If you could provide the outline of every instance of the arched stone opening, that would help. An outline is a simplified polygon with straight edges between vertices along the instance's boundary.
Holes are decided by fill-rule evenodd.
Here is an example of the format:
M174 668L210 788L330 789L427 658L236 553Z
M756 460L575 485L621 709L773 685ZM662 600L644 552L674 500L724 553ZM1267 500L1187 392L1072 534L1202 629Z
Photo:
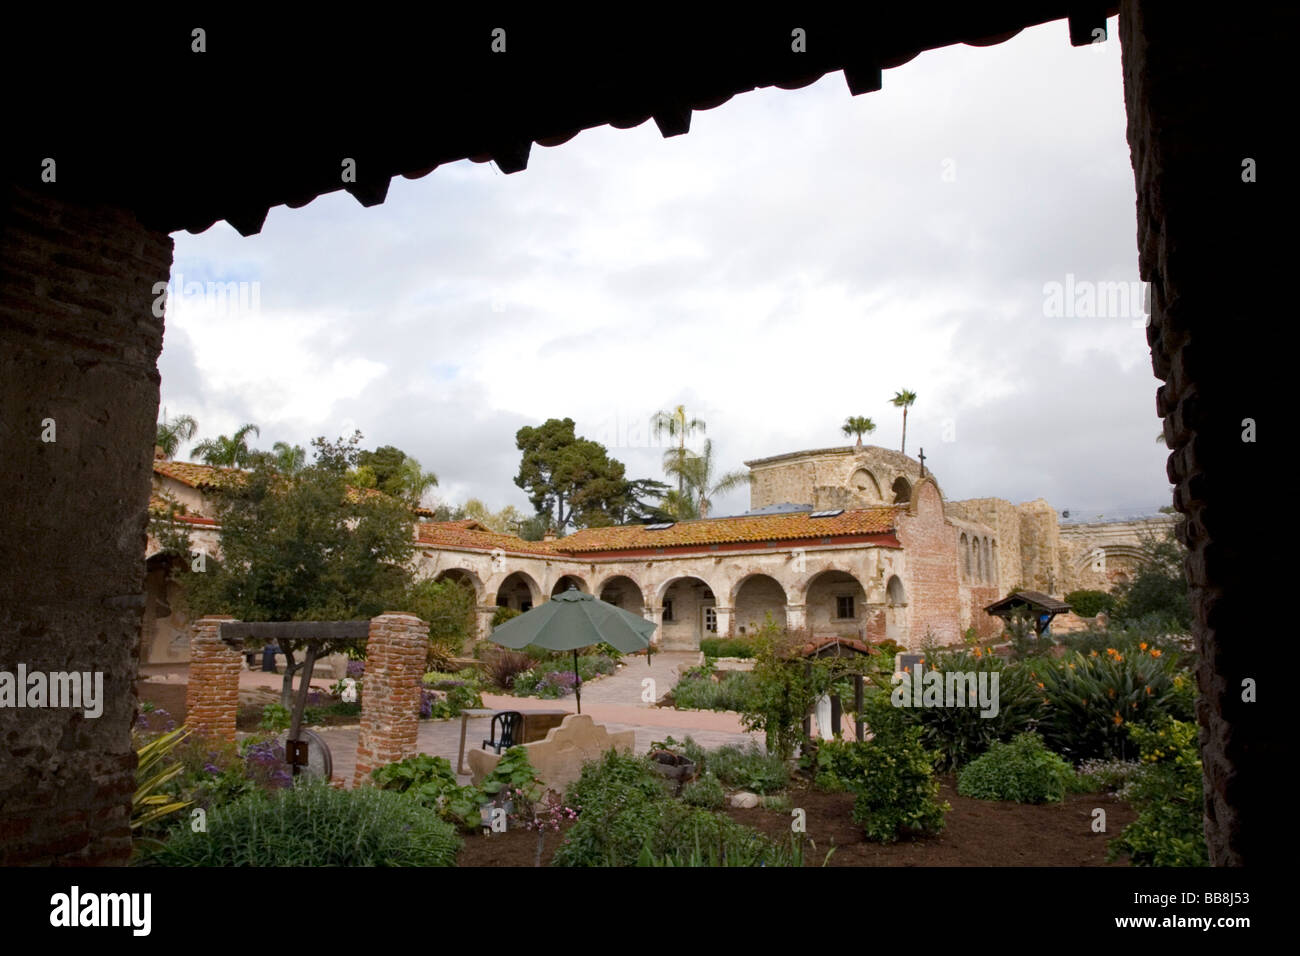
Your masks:
M969 544L969 538L964 531L960 536L959 543L959 549L962 556L962 579L967 581L971 580L972 572Z
M907 644L907 606L905 589L900 578L896 575L891 575L887 582L886 589L885 636L890 639L902 644Z
M438 573L435 577L434 581L451 581L470 591L474 596L476 604L482 591L482 584L474 572L461 568L449 568Z
M806 618L808 630L815 636L865 637L864 625L866 618L866 591L856 576L843 570L833 569L821 572L810 581L806 589Z
M697 577L685 576L670 580L659 590L662 613L662 624L660 630L660 645L665 650L698 650L702 638L718 636L717 600L714 590L703 580Z
M856 496L870 503L877 503L884 500L878 483L871 471L863 467L859 467L852 474L850 478L850 487Z
M525 572L517 571L508 575L498 586L495 599L496 607L508 607L522 612L530 609L538 603L541 595L541 589L535 580Z
M789 598L785 587L774 577L761 573L755 573L742 578L732 590L731 605L734 609L734 630L737 635L750 635L763 627L769 614L779 627L784 625Z
M912 488L911 484L905 477L900 475L896 478L891 487L893 494L893 504L906 504L910 502L912 494Z
M635 580L626 575L614 575L604 581L600 586L599 599L639 616L643 614L645 603L643 590Z
M557 579L551 589L550 596L554 597L562 593L572 587L584 593L591 593L585 581L580 576L569 574L564 574Z

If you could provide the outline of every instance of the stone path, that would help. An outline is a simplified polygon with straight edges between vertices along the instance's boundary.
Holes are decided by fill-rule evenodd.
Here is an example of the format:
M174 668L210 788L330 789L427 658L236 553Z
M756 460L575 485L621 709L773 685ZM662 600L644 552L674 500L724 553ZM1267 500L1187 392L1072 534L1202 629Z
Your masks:
M652 742L670 736L680 740L689 735L702 745L709 748L761 739L761 735L746 734L736 714L710 711L678 711L641 702L643 678L654 678L656 695L661 697L673 687L681 670L695 665L699 653L679 653L654 654L649 667L643 658L630 658L626 667L583 688L582 712L613 731L633 730L636 753L647 753ZM419 752L443 756L456 765L461 719L420 721L417 742ZM355 767L358 727L337 727L317 730L329 745L334 762L334 777L351 785ZM577 712L574 697L552 700L484 694L484 707L499 710L563 710ZM479 746L490 734L490 717L470 719L467 724L466 751ZM462 784L470 782L468 773L460 776Z

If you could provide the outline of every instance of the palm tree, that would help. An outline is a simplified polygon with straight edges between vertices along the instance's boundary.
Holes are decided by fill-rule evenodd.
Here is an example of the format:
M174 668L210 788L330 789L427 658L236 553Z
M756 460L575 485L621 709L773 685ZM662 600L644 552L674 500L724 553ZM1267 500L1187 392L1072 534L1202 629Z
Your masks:
M301 446L289 444L283 441L274 443L272 457L277 469L286 474L295 474L302 470L306 461L306 452Z
M753 482L752 472L742 470L732 471L714 479L715 464L711 440L705 439L701 453L687 452L684 457L665 464L669 475L676 475L686 490L678 494L677 502L686 501L693 505L696 513L702 518L707 517L712 504L712 498Z
M163 421L157 423L156 434L156 445L162 448L165 458L171 460L179 449L180 445L192 439L197 431L197 422L192 416L182 415L169 422L164 411Z
M244 424L230 438L222 434L215 439L208 439L195 446L192 452L210 466L243 467L253 460L255 453L247 444L247 436L250 432L260 437L260 428L253 424Z
M685 443L686 438L695 431L704 432L707 424L699 418L687 418L684 405L678 405L672 412L662 411L656 412L651 420L654 435L657 439L666 433L669 438L678 438L678 448L665 450L663 468L667 474L678 474L678 495L684 495L686 491L682 469L687 458Z
M438 485L438 477L433 471L424 471L417 460L408 456L403 461L400 467L401 483L403 494L413 505L419 506L425 494L429 489Z
M862 448L862 435L874 432L876 427L874 423L869 417L861 416L850 416L845 419L842 429L845 436L856 435L857 439L856 444L857 448Z
M898 391L890 402L896 407L901 407L903 410L903 427L901 451L905 454L906 429L907 413L908 408L915 402L917 397L916 393L909 390L904 389Z

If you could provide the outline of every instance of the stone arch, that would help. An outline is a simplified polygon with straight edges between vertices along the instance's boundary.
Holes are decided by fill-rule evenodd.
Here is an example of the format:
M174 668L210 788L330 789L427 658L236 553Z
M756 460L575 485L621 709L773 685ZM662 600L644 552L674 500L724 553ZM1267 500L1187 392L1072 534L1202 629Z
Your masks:
M999 571L998 554L998 545L996 539L992 539L990 552L991 560L991 572L992 574L991 583L999 583L1001 576Z
M983 570L982 581L984 584L993 583L994 577L991 558L991 546L989 538L985 537L981 539L982 565Z
M849 480L849 487L854 494L871 502L882 502L883 498L879 484L874 475L867 467L859 466L852 473Z
M716 610L719 590L702 578L692 574L681 574L665 580L655 591L655 604L661 611L660 644L664 650L699 650L701 639L718 635Z
M969 544L969 554L970 564L972 571L972 580L978 580L980 576L980 560L978 538L972 537Z
M543 592L536 580L526 572L517 570L507 574L500 580L490 596L490 602L498 607L505 606L524 611L522 604L526 602L531 608L541 602Z
M894 504L906 504L910 502L912 493L912 488L911 484L905 476L899 475L894 481L891 486Z
M904 587L898 575L892 575L888 580L886 587L886 593L887 603L891 606L901 606L906 604L906 595Z
M554 597L568 589L571 586L584 593L591 593L587 583L584 578L578 575L569 573L565 573L558 576L555 581L550 590L550 597Z
M962 579L968 581L971 579L972 572L969 547L969 536L964 532L962 532L959 541L959 548L962 558Z
M788 589L776 576L763 572L754 572L741 577L731 589L728 603L734 610L735 629L737 634L747 634L762 626L769 612L778 624L784 624L786 615L785 608L790 602Z
M805 619L809 631L817 636L833 634L837 636L856 637L865 635L867 591L858 575L852 572L836 568L829 568L818 572L808 579L804 589Z
M630 575L618 573L607 576L601 581L594 593L601 600L612 604L637 615L641 615L645 606L645 592L641 585Z
M483 583L477 574L472 570L461 567L451 567L440 571L434 576L433 581L450 580L471 590L474 595L477 604L483 592Z

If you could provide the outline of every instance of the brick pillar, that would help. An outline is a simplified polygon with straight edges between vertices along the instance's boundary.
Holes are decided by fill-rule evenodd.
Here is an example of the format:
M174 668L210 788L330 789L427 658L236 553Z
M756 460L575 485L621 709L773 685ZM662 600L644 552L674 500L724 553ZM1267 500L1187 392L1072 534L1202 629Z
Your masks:
M186 725L196 733L235 741L239 676L242 668L242 658L239 652L219 639L220 623L235 621L233 617L210 615L201 618L191 624L190 657L186 704Z
M70 198L63 183L40 183L37 167L22 186L0 185L0 520L0 670L101 672L104 710L94 718L75 708L0 708L0 865L125 864L131 850L129 823L136 760L131 733L144 595L146 526L159 385L156 363L162 344L163 320L153 314L154 283L168 281L173 243L165 233L148 230L126 209Z
M428 642L428 624L410 613L389 612L371 620L366 652L366 666L362 686L362 712L356 759L354 786L369 780L372 769L404 759L417 753L418 710Z
M1198 665L1200 742L1205 784L1205 832L1211 862L1216 865L1282 863L1288 846L1276 829L1290 814L1275 804L1279 772L1291 761L1276 739L1290 715L1267 714L1271 702L1287 699L1285 676L1265 688L1273 656L1265 614L1278 605L1261 575L1267 567L1269 521L1243 499L1243 488L1268 473L1254 442L1245 440L1246 422L1277 409L1264 398L1262 383L1278 374L1276 367L1290 354L1266 323L1286 324L1290 309L1281 252L1290 246L1267 237L1284 204L1285 156L1264 153L1279 119L1266 94L1280 83L1264 71L1282 69L1283 55L1274 44L1291 32L1281 7L1218 18L1210 31L1173 5L1125 0L1120 15L1128 135L1137 194L1137 235L1141 278L1152 284L1147 332L1155 375L1165 383L1156 390L1156 413L1163 419L1174 508L1185 516L1178 532L1185 545ZM1243 680L1259 681L1259 703L1243 700ZM1257 164L1257 182L1249 181L1249 161Z

